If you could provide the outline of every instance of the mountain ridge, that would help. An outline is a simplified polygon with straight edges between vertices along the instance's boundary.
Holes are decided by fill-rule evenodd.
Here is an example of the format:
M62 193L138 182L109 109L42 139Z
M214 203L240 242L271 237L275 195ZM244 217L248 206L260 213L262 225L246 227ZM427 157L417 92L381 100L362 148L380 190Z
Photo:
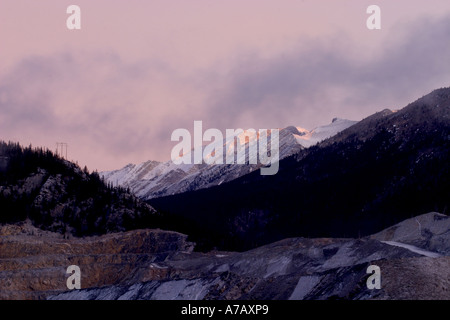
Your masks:
M130 164L119 170L100 172L100 174L107 182L131 189L136 195L145 200L153 198L176 194L210 187L231 181L250 172L260 168L260 164L249 164L249 146L258 140L240 143L245 144L247 160L245 165L222 165L216 164L210 165L202 164L198 165L190 164L174 165L171 160L161 163L149 161L136 165ZM280 139L280 148L279 159L283 159L298 152L301 148L307 148L324 140L357 123L357 121L335 118L332 123L307 130L300 127L291 126L281 129L279 133ZM224 155L230 147L230 141L223 139ZM192 152L182 156L192 158ZM238 136L238 140L243 138Z

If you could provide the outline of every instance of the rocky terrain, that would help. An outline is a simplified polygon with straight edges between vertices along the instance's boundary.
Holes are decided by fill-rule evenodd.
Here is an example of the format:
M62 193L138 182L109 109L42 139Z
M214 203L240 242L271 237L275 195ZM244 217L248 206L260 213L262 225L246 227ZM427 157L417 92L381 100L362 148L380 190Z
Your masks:
M158 230L138 230L96 237L64 239L61 235L37 229L28 223L0 227L0 299L214 299L442 299L450 299L450 217L436 213L430 213L406 220L372 236L359 239L305 238L290 238L244 252L226 252L214 251L203 253L193 251L194 244L186 241L186 236L178 233ZM81 268L81 290L68 291L66 287L66 268L73 263ZM381 269L381 289L368 290L366 283L368 276L366 272L369 265L378 265Z

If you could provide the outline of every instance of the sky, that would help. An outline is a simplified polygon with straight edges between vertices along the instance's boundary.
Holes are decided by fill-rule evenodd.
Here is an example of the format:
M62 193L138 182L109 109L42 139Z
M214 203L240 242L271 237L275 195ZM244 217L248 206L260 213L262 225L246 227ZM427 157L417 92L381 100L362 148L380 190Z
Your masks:
M442 0L202 0L1 0L0 5L0 139L56 150L56 142L68 142L68 158L92 170L100 171L118 169L129 163L138 163L149 160L167 161L176 142L171 141L171 133L178 128L185 128L193 132L194 120L203 120L203 128L234 129L267 129L299 126L309 129L329 123L335 117L359 120L385 108L399 109L437 88L450 86L450 1ZM70 30L66 27L67 7L74 4L81 8L81 30ZM367 7L374 4L381 8L381 30L370 30L366 27Z

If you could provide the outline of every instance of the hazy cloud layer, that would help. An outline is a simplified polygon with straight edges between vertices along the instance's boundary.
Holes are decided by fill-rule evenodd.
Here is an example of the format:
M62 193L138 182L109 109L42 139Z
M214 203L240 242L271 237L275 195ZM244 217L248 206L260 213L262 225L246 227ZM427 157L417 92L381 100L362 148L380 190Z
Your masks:
M7 74L1 77L0 88L0 134L11 139L18 137L26 144L53 146L56 141L67 141L73 154L87 152L100 169L102 162L106 163L125 157L132 157L141 153L161 159L167 158L171 132L165 124L172 113L187 100L195 98L189 91L189 81L182 79L161 62L142 62L134 64L127 64L114 54L80 54L76 55L66 53L45 57L31 57L24 60ZM165 150L167 154L160 154L157 150ZM181 115L187 111L180 108Z
M444 19L422 19L402 27L401 31L385 38L384 49L376 54L368 53L349 36L342 34L322 39L304 39L282 53L268 57L255 52L238 54L224 65L214 66L187 74L178 70L167 61L151 59L129 63L112 51L63 53L25 58L7 73L0 75L0 138L53 147L56 140L69 142L69 153L82 163L100 170L117 168L129 162L137 162L149 159L169 160L171 147L170 134L174 129L182 127L192 129L194 120L204 120L204 127L233 128L273 128L294 125L308 128L327 123L336 116L358 120L386 107L398 108L438 87L450 85L450 15Z
M394 108L404 107L408 102L438 87L450 85L450 42L446 40L450 34L450 15L444 19L438 20L424 19L410 24L401 38L396 33L386 39L385 50L374 57L349 46L345 35L323 41L304 43L286 54L265 60L254 56L244 59L233 69L225 80L227 84L223 91L212 97L212 113L220 115L217 122L222 126L237 123L241 125L284 126L288 124L308 126L313 126L329 120L334 116L346 117L360 119L385 107Z

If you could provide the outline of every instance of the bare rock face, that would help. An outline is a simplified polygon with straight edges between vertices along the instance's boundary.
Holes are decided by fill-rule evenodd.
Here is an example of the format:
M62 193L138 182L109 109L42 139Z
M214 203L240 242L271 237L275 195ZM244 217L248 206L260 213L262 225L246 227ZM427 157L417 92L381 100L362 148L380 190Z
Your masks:
M147 269L156 268L169 271L160 279L141 281L142 273L136 272L134 278L117 285L80 290L76 290L50 297L50 299L152 299L156 300L189 299L225 299L229 300L244 299L281 300L295 299L448 299L450 257L428 258L403 248L392 246L368 239L357 240L349 239L298 239L286 240L243 253L231 253L219 252L204 254L185 254L175 255L172 259L145 267L140 265L141 272ZM368 277L367 269L370 264L380 266L382 277L382 288L378 290L368 290L366 283Z
M29 223L21 225L9 225L0 227L0 299L42 299L51 293L55 294L67 290L66 283L66 268L71 265L77 265L82 269L81 279L83 287L102 286L119 283L131 275L137 265L154 263L162 261L177 252L190 251L194 248L191 243L186 242L186 236L178 233L158 230L140 230L106 235L101 237L92 237L72 239L66 239L61 235L35 228ZM158 279L160 272L150 272L146 279Z
M96 237L66 239L61 235L37 229L27 223L20 225L8 225L0 228L0 299L152 299L156 300L187 299L263 299L315 299L450 299L450 258L446 244L449 236L448 217L434 212L408 220L375 235L361 239L305 238L293 238L280 241L245 252L224 252L214 251L206 253L194 252L192 243L186 242L186 236L178 233L158 230L139 230ZM81 268L81 290L68 290L66 286L66 268L73 263ZM379 266L381 273L381 289L370 289L366 286L369 275L366 269L371 265ZM427 230L424 237L418 230L416 220L420 222L420 231Z

